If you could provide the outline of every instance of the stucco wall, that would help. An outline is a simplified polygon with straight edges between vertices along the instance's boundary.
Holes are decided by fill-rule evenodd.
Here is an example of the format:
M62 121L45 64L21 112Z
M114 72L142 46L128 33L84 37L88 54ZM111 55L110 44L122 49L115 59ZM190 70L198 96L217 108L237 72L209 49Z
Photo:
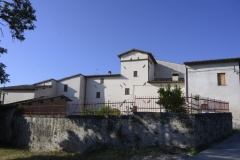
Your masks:
M85 88L86 90L85 86L86 82L86 78L81 75L80 78L80 86L79 91L80 89L79 96L79 103L83 104L84 102L84 98L86 98L85 95Z
M194 148L208 144L229 134L232 132L231 119L231 113L199 114L184 114L152 113L138 113L133 116L107 117L76 116L65 118L67 117L51 116L14 116L11 127L12 129L11 143L18 147L28 148L33 151L39 151L37 152L48 151L63 150L73 152L81 152L94 145L108 144L112 146L125 148L134 147L160 146L172 146L184 148ZM3 129L0 132L9 132Z
M118 100L122 100L130 98L132 94L132 89L130 85L125 81L125 77L121 76L117 77L97 77L87 78L86 98L86 101L89 102L95 102L113 100L111 101ZM125 95L125 88L130 88L130 95ZM100 98L96 98L96 92L100 92ZM103 78L104 78L104 84L100 84L100 79Z
M234 73L234 66L239 69L239 63L237 62L226 62L224 63L216 63L210 64L194 65L188 66L188 82L189 94L193 94L193 95L197 94L204 97L209 97L211 98L229 102L230 110L231 111L233 115L233 119L238 120L240 120L240 91L239 74ZM218 83L217 77L217 73L225 73L226 75L226 86L219 86Z
M46 81L42 83L36 84L36 86L40 86L49 85L53 85L53 81L57 82L54 80L48 80L50 81Z
M6 92L5 90L5 95L3 104L6 104L15 102L25 100L34 98L34 90L7 90Z
M159 88L163 87L163 88L167 86L168 83L148 83L148 84L144 86L140 85L134 85L134 95L139 96L151 96L158 97L158 93L156 92L160 89ZM185 84L183 83L170 83L172 90L176 84L177 86L181 87L182 91L183 91L183 95L185 95Z
M160 86L164 86L168 83L146 83L150 80L154 80L154 72L158 72L153 70L157 68L154 67L154 63L151 64L147 58L146 60L121 62L121 76L116 77L91 77L87 78L87 82L86 97L87 102L110 101L122 101L132 99L136 96L158 96L157 90L158 90ZM169 63L169 66L176 70L184 70L184 65ZM175 83L172 86L176 85L180 86L185 93L185 88L184 83ZM130 88L130 95L125 95L125 88ZM167 75L164 70L162 77L166 76L171 79L171 73ZM135 54L130 52L128 55L125 55L125 58L133 56L134 58ZM137 77L133 77L133 71L137 71ZM104 84L100 84L100 78L104 78ZM100 98L96 98L96 92L100 92ZM184 76L180 74L179 77ZM169 62L163 62L168 63Z
M169 62L158 60L157 61L158 64L155 64L155 78L172 78L172 73L177 72L179 73L179 78L184 78L185 76L185 65L181 64L180 64Z
M63 80L59 81L58 80L57 87L57 94L60 95L64 95L71 99L72 101L69 103L79 104L80 102L80 81L81 83L80 78L81 77L79 74L79 76ZM69 86L68 87L67 92L64 92L64 86L65 84Z
M122 60L132 60L130 59L134 60L143 59L148 59L148 55L146 54L134 51L135 52L131 52L122 56L121 59Z
M34 99L35 98L37 98L43 96L52 96L57 94L55 92L54 94L54 90L55 88L50 87L52 88L47 87L45 88L41 88L35 89Z
M121 62L121 76L114 77L91 77L87 78L87 86L86 93L87 101L89 102L91 101L95 102L99 101L118 100L122 100L133 99L134 97L134 85L139 85L143 86L147 84L148 78L148 60L143 60L145 61L135 61ZM125 95L125 88L129 88L130 92L130 94L129 95ZM100 84L100 78L104 78L104 84ZM96 98L96 92L100 92L100 98ZM134 71L137 71L137 77L134 77L133 74Z
M149 60L148 64L149 68L149 76L148 81L153 81L155 78L155 74L154 76L155 72L155 64L151 61Z

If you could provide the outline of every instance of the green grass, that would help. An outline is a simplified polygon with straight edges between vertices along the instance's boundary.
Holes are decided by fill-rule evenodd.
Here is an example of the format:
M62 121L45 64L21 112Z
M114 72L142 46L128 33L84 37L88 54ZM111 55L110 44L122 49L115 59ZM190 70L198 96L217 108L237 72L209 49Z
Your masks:
M206 146L202 146L196 149L197 150L192 150L188 151L188 154L193 156L194 155L195 155L202 151L212 147L212 145L204 145Z
M184 149L173 147L151 147L139 149L135 148L127 149L122 149L113 147L96 145L86 150L85 152L81 153L80 152L74 153L69 153L61 151L47 152L42 153L34 152L30 152L29 150L19 149L9 146L0 144L0 160L56 160L54 159L61 160L77 160L81 159L86 160L96 160L94 159L101 160L124 160L129 159L136 155L141 156L152 155L151 159L152 158L158 157L161 153L169 154L167 155L178 154L187 154L194 155L210 147L211 147L211 145L205 146L203 146L195 150ZM230 136L225 136L221 141L228 138Z
M141 156L148 155L152 155L152 158L159 156L161 152L162 153L172 154L177 152L181 152L182 154L182 151L175 149L170 148L166 149L163 149L159 147L152 147L140 149L133 148L131 149L123 149L111 147L107 147L89 148L86 152L80 153L79 152L75 153L69 153L57 151L53 152L45 152L43 153L31 152L27 150L14 148L4 145L0 145L0 160L53 160L77 160L81 159L88 160L96 160L94 159L103 160L125 160L130 158L136 155Z

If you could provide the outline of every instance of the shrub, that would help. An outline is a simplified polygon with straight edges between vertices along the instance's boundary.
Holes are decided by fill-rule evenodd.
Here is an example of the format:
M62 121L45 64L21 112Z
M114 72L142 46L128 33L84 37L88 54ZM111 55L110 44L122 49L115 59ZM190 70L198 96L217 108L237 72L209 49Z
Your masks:
M84 110L82 112L83 115L90 115L91 113L90 109L86 108L84 108Z
M166 110L166 112L177 113L186 113L188 108L184 107L185 103L185 98L183 97L182 96L183 93L180 87L176 85L175 85L173 89L171 89L171 85L169 84L164 88L159 88L158 92L159 94L159 99L156 103L163 106Z
M108 114L113 115L117 116L121 114L120 110L115 108L111 108L110 111L111 112Z
M16 113L21 114L23 114L24 113L24 109L22 105L20 103L17 108Z
M116 109L117 108L112 108L109 106L101 106L98 110L94 110L94 115L120 115L120 110Z
M199 101L200 99L200 95L194 95L193 98L194 100Z

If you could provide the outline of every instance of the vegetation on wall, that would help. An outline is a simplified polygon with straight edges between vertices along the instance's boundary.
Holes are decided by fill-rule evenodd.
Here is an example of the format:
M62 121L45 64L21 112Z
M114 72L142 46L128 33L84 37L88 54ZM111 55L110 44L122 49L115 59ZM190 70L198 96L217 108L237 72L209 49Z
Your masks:
M18 106L16 110L16 113L21 114L25 113L24 112L24 109L22 105L23 104L18 104Z
M180 87L176 85L172 88L170 84L167 85L167 86L159 88L158 92L159 94L159 99L156 103L163 106L166 110L166 112L175 113L185 113L187 112L187 108L183 106L185 106L185 98L181 95L183 95L183 92Z
M111 108L110 106L106 105L107 106L102 106L98 109L94 109L93 111L88 108L85 108L82 113L84 114L82 115L95 115L99 116L112 115L116 115L116 116L120 115L120 110L119 110L115 108Z

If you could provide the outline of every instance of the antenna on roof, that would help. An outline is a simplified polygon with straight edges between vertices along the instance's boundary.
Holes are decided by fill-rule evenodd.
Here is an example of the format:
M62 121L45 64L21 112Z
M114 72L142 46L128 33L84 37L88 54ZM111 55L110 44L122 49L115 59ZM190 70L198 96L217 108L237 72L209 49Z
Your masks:
M95 75L98 75L98 69L96 69Z

